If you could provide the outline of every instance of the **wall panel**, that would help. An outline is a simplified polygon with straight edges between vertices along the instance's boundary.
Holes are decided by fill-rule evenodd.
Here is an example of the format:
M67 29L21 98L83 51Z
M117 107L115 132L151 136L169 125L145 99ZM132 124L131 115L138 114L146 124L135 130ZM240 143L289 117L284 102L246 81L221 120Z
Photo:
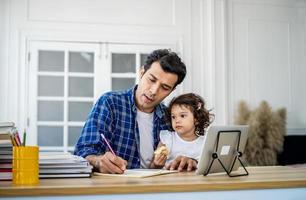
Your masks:
M170 26L175 24L175 0L156 0L152 1L148 0L140 0L142 1L134 0L111 0L113 1L105 0L51 0L28 0L28 21L35 21L58 22L81 23L112 24L137 25L142 25L149 26L153 25L162 26Z
M298 10L295 1L283 1L277 2L272 0L270 1L231 1L231 14L229 24L231 32L230 36L230 50L231 61L229 69L230 98L231 100L229 106L231 116L235 115L237 105L240 100L246 100L253 108L258 106L262 100L266 100L274 109L284 107L287 109L288 118L287 122L288 134L297 134L306 133L306 116L302 111L306 109L306 104L299 103L300 99L305 99L305 91L301 90L301 85L305 85L306 81L303 77L306 75L297 71L305 71L305 62L300 55L302 48L302 37L300 29L301 25L299 20L304 20L297 15Z

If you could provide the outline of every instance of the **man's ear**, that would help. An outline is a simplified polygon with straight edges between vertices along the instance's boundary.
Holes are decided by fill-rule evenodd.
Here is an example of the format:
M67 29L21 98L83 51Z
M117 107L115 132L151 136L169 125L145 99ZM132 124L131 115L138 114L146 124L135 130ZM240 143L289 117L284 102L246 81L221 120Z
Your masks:
M139 71L139 78L141 79L143 76L145 72L144 66L141 66L140 70Z

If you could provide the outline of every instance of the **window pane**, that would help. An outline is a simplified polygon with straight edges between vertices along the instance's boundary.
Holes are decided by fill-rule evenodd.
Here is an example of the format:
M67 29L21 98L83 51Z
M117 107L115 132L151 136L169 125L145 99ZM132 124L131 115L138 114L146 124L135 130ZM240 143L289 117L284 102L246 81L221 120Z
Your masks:
M72 72L93 72L94 70L94 55L93 53L81 52L69 52L69 71Z
M64 71L64 51L49 51L41 50L38 52L38 56L39 62L38 60L39 65L38 67L39 71Z
M64 94L64 77L57 77L39 76L38 79L38 96L63 96Z
M140 61L141 66L143 66L144 65L148 55L150 54L141 54L140 57L141 60Z
M132 87L135 83L135 78L112 78L112 90L124 90Z
M84 122L87 118L88 113L90 112L93 104L89 102L69 102L69 113L68 117L69 121L79 121Z
M62 101L38 101L38 121L63 121L63 119L64 105Z
M119 54L113 53L112 56L112 72L115 73L127 73L125 72L135 73L136 62L136 58L135 54Z
M38 145L41 146L63 146L63 127L59 126L38 126Z
M72 127L68 127L68 146L75 146L75 145L77 142L81 134L82 128L83 127L79 127L73 126L75 127L70 126Z
M80 97L93 97L93 91L94 93L93 84L93 78L74 77L70 77L69 80L69 96Z

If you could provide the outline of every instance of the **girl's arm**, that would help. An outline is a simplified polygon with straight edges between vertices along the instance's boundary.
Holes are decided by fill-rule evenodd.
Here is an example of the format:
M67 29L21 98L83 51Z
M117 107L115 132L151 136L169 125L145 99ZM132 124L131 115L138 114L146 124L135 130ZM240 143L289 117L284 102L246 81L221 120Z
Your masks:
M163 143L159 142L159 143L156 150L154 153L153 158L150 164L150 168L157 168L159 169L164 167L166 162L167 157L168 156L162 153L158 154L155 153L157 150L158 149L163 146L166 146Z

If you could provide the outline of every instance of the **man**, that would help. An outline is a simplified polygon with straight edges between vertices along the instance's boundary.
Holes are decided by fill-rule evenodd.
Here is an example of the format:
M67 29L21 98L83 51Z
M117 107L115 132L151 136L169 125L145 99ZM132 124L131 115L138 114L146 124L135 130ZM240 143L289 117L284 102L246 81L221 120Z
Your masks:
M75 147L75 154L85 157L97 170L103 173L123 173L126 168L149 168L152 159L154 150L159 142L159 131L169 129L169 124L167 124L164 118L165 112L165 107L161 102L174 90L176 86L182 82L186 74L186 67L177 54L166 49L160 49L152 52L148 57L145 64L140 71L140 79L139 84L126 91L118 92L109 92L101 96L93 108L83 128L82 133ZM184 169L190 171L195 168L197 163L192 159L183 156L179 156L171 163L166 167L171 170L176 169L180 171ZM112 149L108 148L106 142L102 140L101 134L105 136Z

